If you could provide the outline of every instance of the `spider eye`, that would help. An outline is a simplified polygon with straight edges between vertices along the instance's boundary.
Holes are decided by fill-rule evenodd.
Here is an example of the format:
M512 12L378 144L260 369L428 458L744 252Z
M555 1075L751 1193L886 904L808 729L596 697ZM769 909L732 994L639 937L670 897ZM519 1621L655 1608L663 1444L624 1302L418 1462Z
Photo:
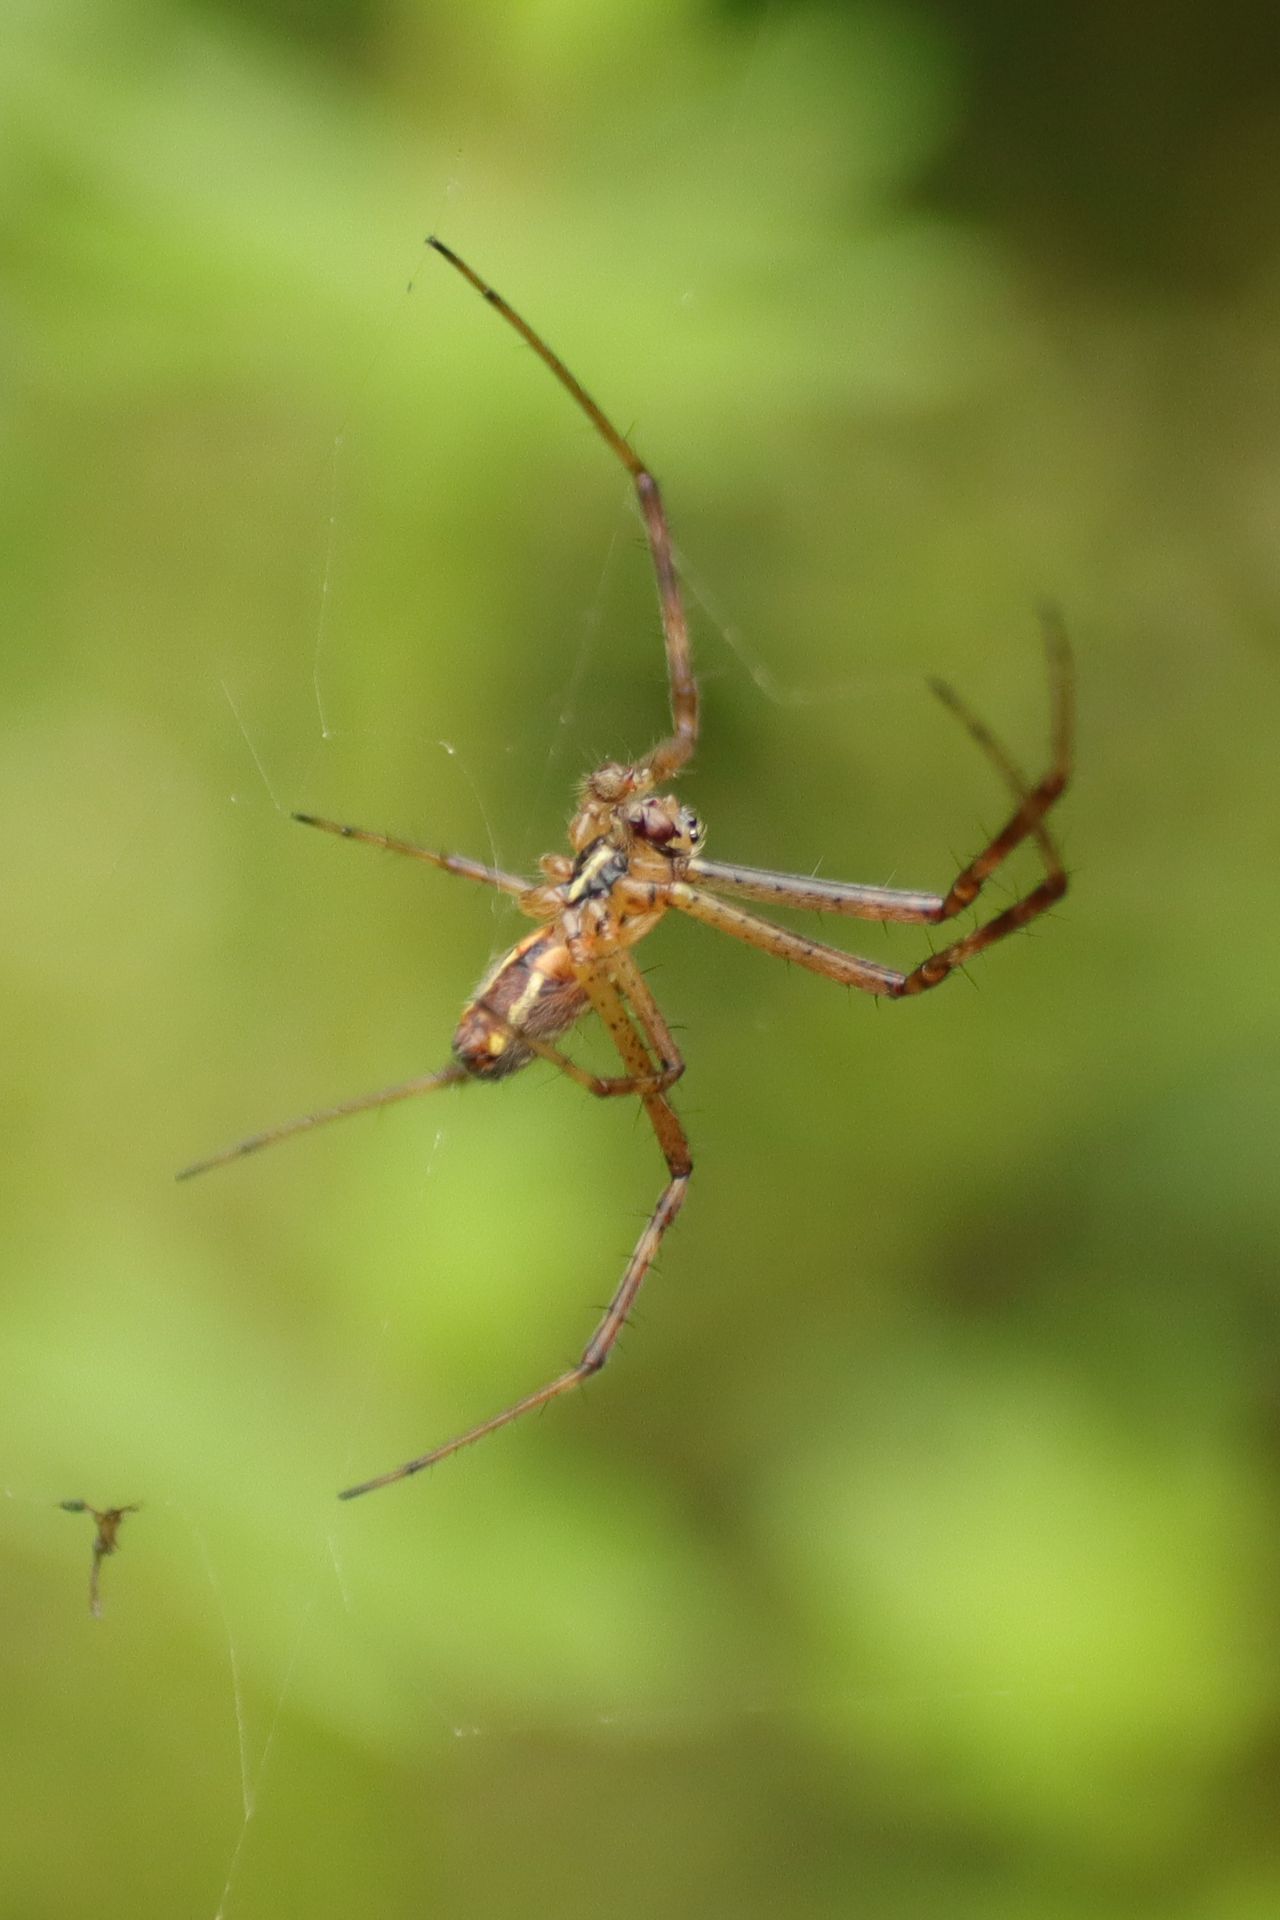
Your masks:
M705 829L698 815L689 808L681 807L676 815L670 847L670 851L689 855L697 852L705 837Z

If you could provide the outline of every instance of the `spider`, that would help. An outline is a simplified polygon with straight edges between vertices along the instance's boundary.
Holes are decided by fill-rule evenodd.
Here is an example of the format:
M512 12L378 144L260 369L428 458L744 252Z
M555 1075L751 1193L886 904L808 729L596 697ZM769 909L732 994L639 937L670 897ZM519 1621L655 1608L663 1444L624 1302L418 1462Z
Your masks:
M71 1513L89 1513L96 1525L96 1536L93 1544L89 1591L90 1613L95 1618L102 1618L102 1610L99 1587L101 1561L119 1550L118 1534L124 1518L141 1510L139 1504L129 1504L116 1509L97 1510L82 1499L70 1499L59 1503L61 1510Z
M439 238L427 242L519 334L581 410L633 480L655 572L669 684L672 731L637 762L605 762L583 780L568 831L571 853L543 856L540 884L464 857L304 813L292 816L306 826L420 861L506 894L537 924L487 974L464 1010L453 1038L451 1063L436 1071L270 1128L182 1170L181 1180L336 1119L472 1080L499 1081L541 1058L597 1098L637 1097L649 1119L666 1168L666 1181L597 1328L576 1364L486 1421L340 1494L346 1500L409 1477L579 1386L605 1365L666 1235L684 1205L693 1168L687 1136L668 1096L686 1065L632 952L669 909L838 983L892 999L910 998L936 987L968 959L1036 919L1064 895L1068 875L1043 821L1069 779L1073 724L1071 660L1065 634L1052 611L1043 615L1051 691L1050 769L1031 785L998 742L945 683L931 683L1000 772L1016 801L1007 822L941 895L786 874L705 858L703 824L693 810L663 788L686 768L699 738L699 695L670 533L657 481L634 449L550 347L505 299ZM971 907L991 874L1027 839L1037 843L1045 876L1023 897L904 972L774 924L732 902L743 900L876 921L938 926ZM591 1012L601 1020L616 1048L624 1071L607 1077L583 1069L554 1043Z

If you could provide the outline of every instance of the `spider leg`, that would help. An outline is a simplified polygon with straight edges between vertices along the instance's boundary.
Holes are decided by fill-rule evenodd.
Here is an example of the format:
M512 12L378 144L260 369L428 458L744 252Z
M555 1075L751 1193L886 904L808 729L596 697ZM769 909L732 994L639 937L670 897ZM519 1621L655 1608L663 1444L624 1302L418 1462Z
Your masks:
M948 919L971 905L989 876L1025 838L1035 838L1047 867L1046 879L1027 900L1045 895L1037 913L1066 891L1067 878L1055 845L1043 826L1044 817L1062 794L1070 778L1074 728L1074 683L1069 645L1057 614L1047 609L1041 614L1050 672L1051 720L1051 760L1049 769L1034 786L1029 785L1001 743L945 682L933 681L933 692L954 712L1014 792L1019 804L1002 829L954 880L935 919ZM994 928L1007 917L1002 914L988 924ZM1023 920L1002 928L1012 932Z
M966 936L939 950L911 971L897 970L781 927L680 882L674 883L666 895L669 905L733 937L845 985L892 999L910 997L940 984L951 971L982 950L1033 921L1063 896L1067 883L1065 872L1057 871L1008 908Z
M292 817L295 821L340 837L420 860L448 872L491 886L518 898L532 891L527 880L462 856L429 850L392 836L302 813L294 813Z
M470 1077L460 1065L451 1063L445 1068L291 1120L243 1139L209 1157L186 1166L174 1176L179 1180L186 1180L303 1132L310 1131L344 1117L385 1106L464 1081Z
M844 984L874 994L893 995L902 991L903 976L899 971L785 928L681 882L673 882L666 894L667 903L692 918L751 945Z
M623 1004L620 989L602 968L583 968L581 986L615 1042L629 1077L636 1082L668 1169L668 1179L630 1257L613 1296L576 1365L500 1413L426 1453L391 1470L341 1492L345 1501L418 1473L579 1386L606 1363L666 1233L683 1205L693 1167L686 1134L662 1091L638 1084L652 1078L652 1061L641 1036ZM672 1043L660 1015L654 1027L645 1024L651 998L646 986L631 1005L659 1059ZM606 965L631 993L627 967L618 967L614 955Z
M394 1104L446 1086L463 1083L472 1077L459 1065L452 1063L442 1069L293 1119L247 1137L180 1170L174 1178L184 1181L284 1140L351 1115ZM627 964L649 1009L654 1029L663 1037L657 1071L646 1057L643 1069L623 1076L603 1077L581 1067L559 1049L521 1029L511 1026L496 1009L482 1002L489 1017L534 1054L553 1065L596 1097L616 1097L662 1090L673 1084L684 1071L684 1064L639 972L628 959Z
M512 306L441 240L429 235L427 244L447 260L523 339L582 410L633 478L655 570L667 658L673 733L652 750L646 763L655 782L667 779L687 763L697 743L699 727L699 693L693 671L687 624L669 530L658 484L631 445L555 353Z
M827 914L845 914L855 919L937 926L971 906L992 874L1025 839L1034 839L1046 866L1046 877L1027 897L910 973L890 973L890 985L870 989L903 996L933 986L958 964L1040 915L1067 891L1067 875L1044 819L1071 778L1071 742L1073 738L1073 688L1070 653L1055 614L1045 613L1052 696L1052 759L1048 773L1034 787L988 726L943 682L932 682L937 698L955 713L1014 794L1018 805L995 838L957 876L947 893L909 893L897 887L867 887L839 879L821 879L699 858L689 861L689 876L719 893ZM766 924L750 914L735 917L730 907L720 920L712 920L704 899L697 910L675 892L671 904L764 948L771 943L744 930ZM791 948L776 944L772 949L821 973L827 970ZM817 954L839 954L839 949L808 942ZM836 961L830 977L845 977Z
M939 985L953 970L990 946L1028 925L1060 900L1066 892L1068 883L1065 870L1059 866L1027 894L967 935L934 953L905 975L890 991L891 997L910 997Z
M936 922L944 903L941 895L798 875L696 857L688 863L689 878L716 892L776 906L858 918L881 923L897 922L916 924Z
M612 984L624 995L641 1027L649 1047L660 1064L663 1083L670 1086L684 1074L685 1062L668 1024L639 967L629 951L620 948L605 964Z

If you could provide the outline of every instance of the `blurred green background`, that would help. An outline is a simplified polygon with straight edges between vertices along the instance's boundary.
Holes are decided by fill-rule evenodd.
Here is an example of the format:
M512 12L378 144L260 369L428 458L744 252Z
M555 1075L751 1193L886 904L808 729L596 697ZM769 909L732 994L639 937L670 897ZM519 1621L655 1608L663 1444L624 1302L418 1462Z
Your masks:
M433 7L424 0L7 0L0 75L3 397L3 1079L3 1911L22 1916L750 1915L1255 1920L1280 1912L1275 894L1280 495L1280 88L1267 6L798 6L629 0ZM1080 778L1059 818L1076 885L1059 913L919 1004L879 1007L682 922L642 950L690 1060L680 1092L699 1175L615 1364L583 1394L413 1482L346 1508L333 1493L501 1406L575 1357L660 1182L653 1142L622 1102L601 1108L545 1069L338 1127L180 1188L173 1169L258 1126L438 1065L474 980L523 924L481 890L288 824L302 806L524 868L561 841L573 780L598 757L643 750L666 721L652 583L625 477L522 345L420 243L439 230L541 328L660 473L688 575L705 697L705 743L686 785L718 856L900 885L942 886L1003 811L998 783L922 683L951 677L1029 764L1044 754L1047 701L1032 606L1059 598L1080 656ZM56 1507L141 1501L87 1610L92 1523ZM920 938L846 925L862 952L908 962Z

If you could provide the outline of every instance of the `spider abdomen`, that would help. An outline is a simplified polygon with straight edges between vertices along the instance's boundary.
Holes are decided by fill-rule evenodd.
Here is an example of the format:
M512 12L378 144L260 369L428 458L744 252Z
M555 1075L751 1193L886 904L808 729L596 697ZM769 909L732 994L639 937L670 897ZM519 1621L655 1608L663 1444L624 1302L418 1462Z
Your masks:
M473 1077L502 1078L527 1065L535 1057L534 1050L522 1044L518 1036L522 1032L542 1041L552 1041L576 1023L586 1009L586 997L578 983L559 927L543 927L528 934L493 967L462 1014L451 1044L455 1058Z

